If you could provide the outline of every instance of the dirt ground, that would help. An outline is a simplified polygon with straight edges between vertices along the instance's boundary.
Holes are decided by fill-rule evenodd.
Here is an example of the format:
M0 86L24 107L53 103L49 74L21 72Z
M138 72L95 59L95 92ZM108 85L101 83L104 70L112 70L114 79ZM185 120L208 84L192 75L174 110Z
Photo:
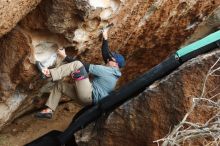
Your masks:
M22 146L27 143L32 141L42 135L52 130L58 130L63 131L68 126L76 112L80 110L80 105L77 105L71 102L67 102L69 103L62 104L58 107L53 117L53 119L48 120L44 120L36 119L34 116L34 112L27 115L21 117L17 119L12 123L3 129L0 133L0 146Z

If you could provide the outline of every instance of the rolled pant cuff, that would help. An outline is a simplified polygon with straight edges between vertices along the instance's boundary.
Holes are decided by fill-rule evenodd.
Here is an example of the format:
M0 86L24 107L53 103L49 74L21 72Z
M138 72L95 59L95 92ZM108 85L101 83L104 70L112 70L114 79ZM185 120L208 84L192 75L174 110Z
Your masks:
M61 79L61 78L57 72L56 73L56 69L49 69L50 71L50 73L52 77L53 81L57 81L57 80Z
M50 105L46 103L45 105L50 108L53 112L56 110L56 107Z

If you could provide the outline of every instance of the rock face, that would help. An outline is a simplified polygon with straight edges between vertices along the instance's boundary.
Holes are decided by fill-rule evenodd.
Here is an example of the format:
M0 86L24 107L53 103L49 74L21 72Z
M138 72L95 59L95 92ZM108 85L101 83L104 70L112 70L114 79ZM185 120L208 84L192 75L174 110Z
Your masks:
M29 106L31 104L27 104L28 99L26 99L27 95L31 88L31 84L33 80L33 76L36 72L32 65L31 65L29 57L31 56L31 49L28 44L28 40L22 32L16 29L4 36L0 41L0 45L1 49L0 54L0 69L1 67L0 76L0 100L1 98L0 110L5 113L0 115L0 120L1 118L0 127L1 127L20 115L19 111ZM22 103L26 103L22 107L20 106ZM26 110L27 111L28 107Z
M1 21L0 26L0 37L7 33L8 32L14 27L15 27L18 22L26 15L38 5L41 1L42 0L18 0L14 1L10 0L2 0L0 3L0 17Z
M63 47L71 47L70 52L74 52L77 48L78 52L85 50L85 46L88 42L91 43L100 36L100 29L107 24L107 20L114 16L122 1L102 1L100 4L99 1L75 1L67 0L63 1L59 0L46 0L41 2L35 10L31 12L29 11L37 6L40 1L18 1L14 2L10 1L3 1L2 4L3 8L1 14L3 20L2 25L1 36L12 29L12 31L2 37L0 41L1 50L0 54L1 58L0 68L1 66L0 79L0 98L2 102L0 107L5 113L0 116L1 121L0 126L1 127L8 123L21 114L33 108L32 106L32 98L36 95L38 91L48 81L40 81L38 74L34 65L36 60L41 61L44 65L48 67L60 64L61 60L57 57L56 50ZM19 20L21 20L18 25L14 27ZM28 12L30 12L27 16L23 18ZM3 18L7 16L7 20Z
M184 1L167 1L152 1L148 3L134 2L131 8L132 12L127 12L129 16L125 21L130 25L123 25L116 30L117 34L113 39L115 41L111 44L119 44L115 42L124 42L125 39L124 45L118 49L125 54L128 61L127 67L124 71L124 74L126 74L125 80L134 79L136 75L142 73L156 65L166 58L170 53L176 50L192 35L194 31L201 22L204 21L207 14L210 14L211 10L215 9L218 4L219 6L219 1L192 1L188 0ZM128 33L121 33L122 36L119 37L120 32L126 29L132 30ZM112 48L117 48L118 45L112 45ZM138 73L133 74L135 67ZM133 23L130 22L137 22Z
M72 55L80 55L81 58L92 63L102 63L100 50L101 44L100 33L100 29L110 23L114 23L114 27L110 29L109 38L109 44L112 51L117 51L125 56L127 64L123 71L124 75L119 84L119 86L136 77L162 61L163 59L176 50L182 45L192 42L215 30L220 26L219 8L220 0L214 0L205 1L197 0L184 0L180 1L172 0L151 0L147 1L139 0L37 0L19 0L15 1L9 0L0 2L1 7L0 44L0 65L1 69L0 74L0 110L5 113L0 116L0 128L9 123L15 118L24 113L33 109L32 102L32 98L37 94L41 87L44 87L49 81L41 81L35 67L35 61L39 59L45 66L50 67L59 65L61 61L55 52L59 48L65 47L68 53ZM166 102L171 102L182 107L178 111L180 114L175 113L173 120L167 119L167 126L157 131L152 130L161 127L156 124L158 116L148 116L148 120L143 119L143 125L147 123L146 131L151 129L154 133L144 136L147 140L143 140L143 144L152 142L151 140L159 137L163 134L167 132L167 128L174 125L181 117L186 109L188 101L175 100L167 98ZM156 115L161 115L165 110L170 111L169 103L161 110L153 107L157 102L153 103L157 98L141 103L142 98L138 98L131 102L131 106L144 106L149 112L162 113ZM140 114L130 114L129 110L136 110L129 107L130 105L127 104L121 107L128 110L123 111L124 116L130 116L135 117ZM135 136L131 134L126 136L138 138L132 141L136 144L143 139L142 134L137 132ZM181 96L183 89L190 93L193 89L178 87L179 98L184 98ZM110 144L114 145L113 137L106 135L106 141ZM135 123L138 121L133 121L129 126L136 130ZM143 113L147 113L144 109L136 111ZM179 83L182 78L176 78L175 81ZM122 120L117 123L121 125L124 121ZM191 80L185 77L185 82ZM170 85L175 86L170 81ZM169 112L165 116L169 117ZM126 140L121 140L126 144Z
M203 55L186 62L175 71L161 80L157 81L136 97L118 108L118 109L109 115L108 118L101 118L96 124L96 126L92 125L85 130L80 131L77 135L79 140L79 145L83 145L82 143L92 146L113 146L117 145L124 146L149 146L158 144L152 142L164 137L169 133L172 128L180 122L185 114L191 106L193 98L201 95L205 78L210 68L218 59L220 55L220 51L218 50L209 54ZM189 119L195 123L205 123L211 116L213 111L208 110L206 107L202 107L195 110ZM217 87L217 92L210 93L209 97L214 96L219 90L218 86L220 82L219 77L215 78L212 77L208 79L208 85L206 91L212 91ZM91 134L89 137L87 133Z

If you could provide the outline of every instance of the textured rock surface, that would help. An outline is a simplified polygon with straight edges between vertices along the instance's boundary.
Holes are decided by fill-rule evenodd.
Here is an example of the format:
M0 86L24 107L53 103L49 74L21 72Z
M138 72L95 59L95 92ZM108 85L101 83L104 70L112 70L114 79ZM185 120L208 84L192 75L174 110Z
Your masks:
M183 0L181 1L173 0L104 0L100 1L96 0L44 0L39 4L40 0L36 0L29 1L21 0L15 1L9 0L0 2L2 8L0 15L2 19L0 27L0 61L0 100L1 98L0 109L5 113L0 116L0 128L10 122L15 118L24 113L32 109L32 99L43 85L43 88L47 81L41 81L35 68L34 64L36 60L42 61L45 66L59 65L60 61L56 54L56 49L63 47L68 47L68 53L80 55L82 59L94 63L102 63L100 49L101 43L100 36L100 29L108 23L113 22L114 26L110 31L109 38L109 42L111 50L117 51L125 55L128 63L123 71L123 75L120 85L136 77L162 61L163 59L183 45L193 41L216 29L219 25L219 9L215 10L220 4L220 0L211 0L207 1L197 0ZM162 127L160 131L144 136L147 140L142 142L145 144L167 132L167 127L163 127L158 123L154 125L157 121L157 116L169 110L171 102L181 107L179 110L172 106L175 111L173 120L167 119L167 126L173 125L181 118L189 103L187 99L182 100L175 100L175 98L163 100L167 102L163 110L155 109L157 102L153 103L157 98L152 98L152 101L148 101L141 103L142 99L141 97L132 101L130 105L126 105L118 111L125 109L124 116L135 117L140 115L127 114L132 104L143 106L150 112L156 114L147 118L147 129L153 130ZM195 92L192 84L192 88L186 88L178 87L177 93L179 98L183 98L182 94L186 92L190 95ZM177 77L172 79L181 85L192 81L193 77L189 78L185 76L183 78ZM114 145L113 136L107 135L105 139L111 144ZM137 141L133 140L137 145L138 140L142 141L143 138L138 138L141 133L136 136L131 134L126 137L135 137ZM129 126L134 129L137 121L133 121ZM172 92L161 88L167 96ZM170 81L169 84L173 89L177 89ZM144 111L136 110L141 113L149 113ZM117 122L121 125L124 121L122 120ZM157 96L162 96L162 91ZM168 116L173 112L167 112ZM118 137L117 141L120 139L120 132ZM124 131L128 133L125 126ZM146 124L144 119L142 124ZM127 143L124 139L122 142ZM184 79L184 83L180 81ZM192 36L191 40L188 39Z
M62 45L67 46L73 46L80 51L86 50L88 46L91 49L95 45L89 46L94 43L94 39L98 40L97 39L101 28L106 25L108 20L115 16L118 11L123 3L119 0L118 1L112 0L93 1L89 0L77 1L79 0L52 0L54 1L49 0L45 0L31 13L25 18L21 21L20 25L25 28L37 30L38 29L48 30L53 33L60 34L66 39L70 42Z
M161 0L163 1L150 1L146 3L135 1L131 8L131 12L126 11L129 17L124 21L122 21L123 24L118 27L114 32L118 34L112 37L112 48L118 48L119 44L125 43L118 49L125 54L128 61L127 67L123 74L126 74L125 80L134 79L136 76L151 68L163 60L167 55L176 50L189 38L200 23L205 20L206 16L214 9L219 5L220 1L202 1L198 0L192 1L189 0L179 1L174 0L168 1ZM134 68L136 68L137 72L133 73L134 72ZM124 30L131 30L128 32L122 31ZM126 42L122 41L125 40Z
M127 61L127 65L123 72L127 75L121 80L121 83L134 78L157 64L172 52L178 49L191 35L194 31L220 3L218 0L206 1L202 1L198 0L194 1L187 0L181 1L168 1L164 0L160 1L151 1L135 0L125 1L107 0L102 2L85 0L80 2L67 0L62 1L58 0L45 0L31 13L20 22L20 26L24 29L29 32L30 38L34 40L32 37L36 30L41 36L50 34L50 36L59 37L61 40L51 43L48 50L54 50L47 54L51 56L56 48L66 46L72 46L72 51L77 50L77 54L81 54L81 57L88 61L95 63L100 63L101 61L100 50L101 42L99 38L100 30L107 22L112 22L115 24L110 33L109 38L111 50L117 51L125 55ZM218 19L214 25L208 25L209 30L206 30L207 33L218 27L219 22ZM48 37L44 37L41 41L47 42ZM206 34L204 32L200 32L202 37ZM136 67L136 71L132 70Z
M0 56L0 69L1 67L0 76L0 97L1 101L0 106L0 110L6 114L1 114L0 119L1 119L0 126L1 127L21 114L18 112L26 108L26 112L28 109L29 104L30 106L30 100L28 105L28 99L25 100L28 94L28 92L32 90L32 84L34 81L34 73L36 73L34 66L30 62L31 53L31 49L28 44L28 40L22 32L18 29L14 29L14 30L3 37L0 41L0 49L1 47ZM21 106L23 102L23 107Z
M130 146L157 145L155 142L153 145L153 141L164 137L171 129L173 127L179 123L191 105L193 97L198 97L202 94L202 89L205 77L209 69L217 60L220 56L220 51L218 50L206 55L200 56L187 62L181 66L175 71L163 79L156 82L150 86L142 93L117 109L117 110L110 114L108 118L99 120L96 124L100 126L90 125L90 129L84 130L80 132L79 137L84 142L91 138L87 144L90 146L113 146L118 145L125 146L123 145ZM190 118L194 123L203 123L211 117L213 112L204 107L199 109L196 109ZM210 78L208 81L208 86L207 91L211 91L217 87L219 92L218 84L219 86L220 81L219 77L216 78ZM211 92L210 97L216 94ZM89 132L92 137L87 137Z
M2 0L0 3L0 20L1 18L0 27L0 37L7 33L8 32L14 27L15 27L18 22L26 15L38 5L41 1L42 0L15 0L17 1L9 0Z

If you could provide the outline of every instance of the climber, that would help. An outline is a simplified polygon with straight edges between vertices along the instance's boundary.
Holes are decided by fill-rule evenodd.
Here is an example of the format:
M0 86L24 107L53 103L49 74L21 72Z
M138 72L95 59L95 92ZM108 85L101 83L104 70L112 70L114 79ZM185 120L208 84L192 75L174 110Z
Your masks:
M36 63L38 69L42 74L48 78L52 78L53 81L57 81L50 92L50 95L46 103L47 108L35 114L35 117L39 118L50 119L52 118L53 113L58 105L60 99L62 94L63 94L72 98L77 99L84 105L89 105L96 104L107 95L114 90L117 81L121 75L120 68L125 67L125 61L124 57L120 54L114 52L110 52L108 46L108 28L104 28L102 32L103 39L102 46L102 55L105 65L97 65L84 63L78 60L74 57L67 56L65 50L66 49L58 49L58 55L68 63L52 69L45 68L38 60ZM75 84L70 84L58 81L65 77L70 75L73 79ZM88 75L88 73L94 76L90 82Z

